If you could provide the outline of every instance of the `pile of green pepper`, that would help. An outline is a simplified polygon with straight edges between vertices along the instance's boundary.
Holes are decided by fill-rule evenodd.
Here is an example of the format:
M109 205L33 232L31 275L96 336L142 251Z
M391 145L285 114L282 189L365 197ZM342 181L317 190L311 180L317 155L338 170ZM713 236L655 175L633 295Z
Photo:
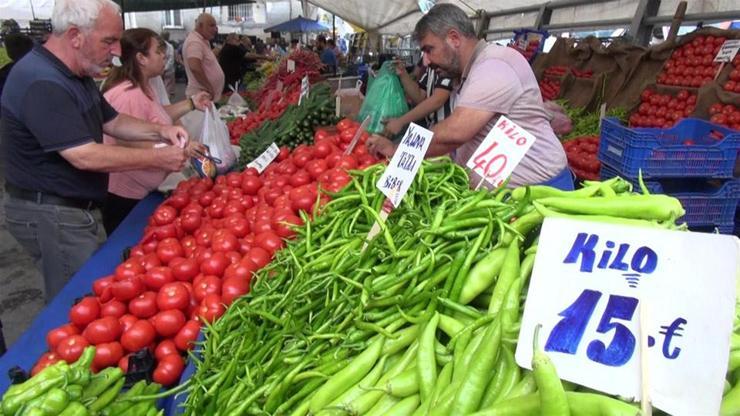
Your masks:
M149 416L162 415L164 411L159 411L155 406L154 400L148 397L158 392L162 386L155 383L148 383L142 380L133 385L128 391L122 392L125 380L122 370L117 367L107 368L94 375L90 369L95 353L95 348L91 346L86 348L78 360L71 365L60 361L46 368L25 382L12 385L3 396L0 408L0 416L85 416L89 415L114 416Z
M274 414L299 415L427 415L472 414L497 415L542 414L638 415L638 407L595 392L577 391L575 385L560 382L550 362L538 352L533 372L519 369L514 360L523 302L536 251L539 228L546 215L628 223L648 227L678 228L674 221L684 213L679 203L671 197L632 194L631 184L619 179L589 183L585 189L569 193L542 186L492 192L470 190L466 171L446 159L424 162L402 205L392 212L375 238L365 241L386 197L375 188L383 166L353 173L353 181L298 230L298 238L290 242L271 264L256 274L251 292L233 303L221 320L206 328L184 410L187 415L219 414L224 415Z

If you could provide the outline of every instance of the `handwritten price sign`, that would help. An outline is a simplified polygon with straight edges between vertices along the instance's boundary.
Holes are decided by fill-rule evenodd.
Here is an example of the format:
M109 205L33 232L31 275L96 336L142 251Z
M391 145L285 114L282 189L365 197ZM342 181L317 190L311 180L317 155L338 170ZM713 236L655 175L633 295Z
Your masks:
M249 168L255 168L261 174L265 169L278 155L280 150L278 146L273 142L264 152L253 161L246 166Z
M420 167L433 136L432 132L419 126L415 123L411 123L386 169L376 185L388 198L392 202L394 207L398 207L414 179Z
M737 239L730 236L658 230L555 218L548 218L543 225L517 346L516 359L519 366L531 368L532 338L536 324L543 324L544 349L555 364L561 378L611 394L640 399L641 373L641 354L646 353L650 398L655 406L673 415L715 415L719 413L729 354L729 345L735 310L735 287L739 247ZM640 350L640 319L646 331L647 350ZM646 302L651 312L640 318L640 302Z
M301 87L299 99L299 106L303 100L308 97L309 93L310 85L308 76L304 76L301 83Z
M520 127L504 116L500 116L497 122L465 165L485 180L496 187L500 186L510 175L536 140L534 136Z
M738 52L740 48L740 39L736 39L732 40L726 40L721 47L714 59L714 62L731 62L734 58Z

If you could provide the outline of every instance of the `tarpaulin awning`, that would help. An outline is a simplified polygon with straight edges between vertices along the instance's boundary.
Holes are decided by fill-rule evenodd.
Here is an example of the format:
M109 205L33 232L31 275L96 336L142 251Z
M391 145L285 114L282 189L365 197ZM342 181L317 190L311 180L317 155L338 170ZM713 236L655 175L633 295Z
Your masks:
M331 29L315 20L309 19L300 16L298 17L276 25L264 29L265 32L287 32L296 33L317 32L328 31Z
M250 3L255 3L255 0L113 0L121 6L124 12L142 12L149 11L172 10L187 9L209 7L216 7Z

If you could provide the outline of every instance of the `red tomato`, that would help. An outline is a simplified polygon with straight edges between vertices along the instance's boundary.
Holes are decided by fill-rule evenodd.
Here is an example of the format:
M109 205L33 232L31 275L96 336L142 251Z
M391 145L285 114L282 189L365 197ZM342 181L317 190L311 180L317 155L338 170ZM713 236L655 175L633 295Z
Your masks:
M111 286L114 281L114 275L109 275L95 280L93 283L93 290L94 294L100 298L104 302L110 299L111 296L110 291ZM105 297L103 293L106 293L107 288L107 294ZM103 300L106 296L108 299Z
M223 252L217 252L212 254L209 258L203 260L200 264L200 270L203 274L219 276L222 276L224 271L230 262Z
M169 264L170 261L176 257L183 257L184 253L183 249L179 241L175 238L168 238L159 242L156 252L162 264Z
M79 358L83 351L90 343L81 335L70 335L59 342L55 351L60 358L70 364L75 362Z
M176 346L180 351L186 351L192 348L192 344L197 338L200 331L200 325L198 321L194 320L189 320L180 330L173 339Z
M100 312L101 317L111 316L117 319L124 315L127 311L127 307L125 303L115 299L113 299L101 305Z
M168 283L172 283L175 279L173 276L172 270L168 267L160 266L161 267L156 267L148 271L144 276L143 281L147 288L154 290L159 290L163 286Z
M144 292L145 288L144 284L139 276L135 276L114 283L111 290L114 298L122 302L126 302Z
M262 186L262 181L258 176L248 175L242 177L241 189L245 194L250 195L256 195L259 190Z
M138 319L137 317L131 314L126 314L119 318L119 321L122 328L122 332L124 332L133 326L133 325Z
M47 352L41 356L34 366L31 371L31 376L34 376L40 372L44 369L60 360L59 356L54 352Z
M278 161L281 162L285 160L289 157L290 153L290 149L286 146L281 146L277 158Z
M169 354L161 358L156 366L152 376L153 381L162 385L163 386L169 386L178 382L184 369L184 363L182 357L178 354Z
M284 242L278 235L273 232L266 232L255 235L255 244L260 247L273 254L284 246Z
M136 352L150 345L156 339L156 332L152 324L147 320L142 319L137 321L127 330L121 335L121 344L128 352Z
M328 169L328 166L325 160L321 159L316 159L307 163L306 170L312 179L316 180L320 175Z
M220 294L221 290L221 279L215 276L205 275L199 277L194 281L193 290L193 296L197 302L201 302L208 294ZM228 269L235 265L231 265L227 269Z
M170 263L171 273L175 280L182 281L191 281L199 272L199 268L198 264L195 259L189 258L174 258Z
M232 277L223 281L221 289L221 301L228 306L237 298L244 295L249 292L250 286L250 279L246 279L239 277Z
M137 261L129 259L116 267L114 277L115 275L115 280L120 280L128 277L132 277L146 272L142 265Z
M354 123L354 121L348 118L344 118L337 123L337 129L341 131L345 130L351 127Z
M238 249L238 240L236 236L228 230L224 229L219 229L213 234L211 243L211 247L213 251L218 252L226 252Z
M162 287L157 294L156 298L156 302L158 309L164 311L174 309L179 309L183 311L187 310L190 303L190 295L186 286L182 283L178 282L170 283Z
M158 312L157 303L157 293L152 291L147 291L130 300L128 307L130 313L134 316L141 319L146 319L152 317Z
M98 318L100 313L100 306L98 300L94 297L87 296L81 300L70 309L69 316L70 321L75 324L79 328L84 328L91 322Z
M260 247L254 247L247 253L246 257L250 260L260 269L269 263L271 259L270 253L266 250ZM223 286L222 289L223 292Z
M178 192L176 191L163 203L171 206L177 210L184 208L190 201L190 197L184 192Z
M154 350L154 354L157 361L159 361L165 356L171 354L180 354L173 340L171 339L167 339L160 342Z
M295 232L294 228L303 224L303 221L297 216L293 215L289 215L283 218L277 219L273 223L273 227L275 230L276 234L283 238L290 238L294 236Z
M169 310L161 311L154 316L153 321L156 331L161 337L168 338L174 336L184 326L186 319L182 311L177 309L173 309Z
M314 146L314 156L318 159L322 159L326 157L331 154L334 150L333 144L327 140L323 140L319 141L317 140Z
M58 345L61 341L69 336L74 335L78 335L80 332L78 328L74 325L69 323L53 329L48 332L46 336L46 341L50 351L54 351Z
M312 176L305 170L301 169L290 176L289 182L291 186L295 187L299 187L306 184L310 183ZM280 194L282 195L282 191Z
M177 215L177 211L173 206L162 204L157 207L152 215L152 217L157 225L165 225L169 224L173 222Z
M303 168L312 158L311 154L307 152L303 152L295 151L292 157L292 161L295 166L299 168Z
M225 307L220 296L215 294L210 294L206 296L198 309L198 318L206 322L212 323L217 319L222 316L225 311Z
M242 238L248 234L249 230L249 223L243 215L239 214L235 214L230 216L225 219L224 224L225 228L230 232L237 238Z
M113 342L103 343L96 345L95 354L93 361L93 367L99 369L115 366L123 358L124 352L123 348L118 341Z
M186 213L181 217L181 225L186 232L191 233L196 230L201 226L202 222L202 218L201 214L193 213Z

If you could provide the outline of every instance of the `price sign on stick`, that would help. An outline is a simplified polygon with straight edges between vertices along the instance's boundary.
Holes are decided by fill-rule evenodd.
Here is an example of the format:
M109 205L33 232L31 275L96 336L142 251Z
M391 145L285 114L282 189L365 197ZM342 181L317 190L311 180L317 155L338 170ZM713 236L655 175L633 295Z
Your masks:
M554 363L561 378L607 393L640 400L641 395L641 374L648 376L645 390L654 406L674 415L719 415L735 311L735 288L740 242L733 236L671 231L549 217L543 225L521 325L515 361L522 367L531 368L533 332L536 324L543 324L539 342Z
M295 65L295 61L291 59L288 59L287 64L287 69L289 73L295 72L296 67Z
M376 185L380 191L384 193L388 199L390 199L394 207L398 207L408 190L416 175L432 139L433 133L430 131L414 123L411 123L386 169Z
M246 166L249 168L255 168L261 174L265 169L278 155L280 151L279 147L273 142L264 152L253 161Z
M740 39L733 39L729 40L726 40L721 47L714 59L714 62L731 62L734 58L738 52L740 48Z
M465 165L484 180L496 187L500 186L513 171L536 140L534 136L520 127L504 116L500 116L497 122Z
M308 75L304 76L301 83L301 87L299 99L299 106L303 100L308 97L310 88L310 85Z

